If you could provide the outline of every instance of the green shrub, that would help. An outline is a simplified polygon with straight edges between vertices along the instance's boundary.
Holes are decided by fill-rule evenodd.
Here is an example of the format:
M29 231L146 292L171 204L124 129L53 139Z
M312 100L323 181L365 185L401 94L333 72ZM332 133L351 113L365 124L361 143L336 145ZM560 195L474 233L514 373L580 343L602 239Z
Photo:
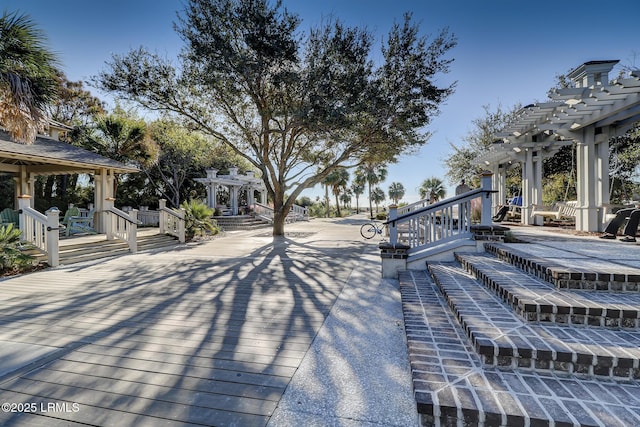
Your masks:
M212 217L214 210L208 207L204 204L195 200L191 200L188 202L183 202L181 207L185 209L185 232L187 240L191 240L196 236L214 235L218 233L219 229L216 222Z
M0 268L3 274L9 272L19 272L33 266L34 260L32 256L21 251L21 249L24 245L21 239L21 230L14 228L14 224L8 224L8 225L0 227Z
M387 219L387 214L382 212L378 213L377 213L375 217L376 220L386 221Z

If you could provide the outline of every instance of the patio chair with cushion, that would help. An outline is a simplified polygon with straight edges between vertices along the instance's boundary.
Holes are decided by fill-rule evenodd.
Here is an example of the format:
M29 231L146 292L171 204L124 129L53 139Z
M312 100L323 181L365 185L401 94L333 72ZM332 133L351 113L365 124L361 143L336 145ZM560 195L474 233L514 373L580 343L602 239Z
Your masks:
M86 216L82 216L78 207L72 206L66 211L61 223L64 227L61 227L61 236L63 232L66 237L75 234L95 234L96 232L93 227L93 220L94 212L92 209Z
M19 224L19 214L16 210L9 208L4 208L0 213L0 226L4 226L12 224L17 228Z

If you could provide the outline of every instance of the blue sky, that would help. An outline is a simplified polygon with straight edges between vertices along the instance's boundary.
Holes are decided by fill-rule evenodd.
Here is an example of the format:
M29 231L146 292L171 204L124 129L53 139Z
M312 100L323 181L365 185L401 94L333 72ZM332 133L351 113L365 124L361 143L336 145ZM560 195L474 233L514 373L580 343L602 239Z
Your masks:
M395 20L400 21L404 12L411 11L420 23L425 34L435 34L445 26L458 37L458 46L449 53L454 58L451 73L440 78L440 84L458 81L456 92L448 100L429 128L434 137L417 154L403 157L398 164L389 166L389 175L382 187L386 192L392 181L402 182L407 191L404 201L412 202L418 199L417 188L424 179L433 176L445 179L443 160L450 152L450 143L457 144L472 128L472 120L483 117L483 105L511 107L517 103L525 104L544 99L556 76L589 60L620 59L622 64L640 66L640 2L628 1L607 5L601 0L584 0L577 2L550 0L525 1L515 0L413 0L378 1L374 0L284 0L286 7L301 16L304 25L314 25L331 15L349 24L367 26L380 41ZM0 0L0 10L28 12L49 38L49 47L59 55L64 70L70 80L86 79L102 70L112 54L122 54L141 45L173 58L183 45L171 26L184 2L179 0ZM456 183L448 183L448 194L452 195ZM315 190L304 193L313 197L321 191Z

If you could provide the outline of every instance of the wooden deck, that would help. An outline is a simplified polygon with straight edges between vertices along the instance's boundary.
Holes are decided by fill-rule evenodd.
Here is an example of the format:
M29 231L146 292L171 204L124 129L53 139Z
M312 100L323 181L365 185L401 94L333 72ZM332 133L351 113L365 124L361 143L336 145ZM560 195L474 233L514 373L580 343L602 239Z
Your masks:
M349 232L340 231L341 238L320 239L311 232L273 244L272 238L253 235L231 236L162 253L130 255L100 263L52 269L0 281L0 402L18 405L0 413L1 426L75 425L160 426L218 425L266 426L286 387L357 262L363 243L357 236L357 227L351 227Z

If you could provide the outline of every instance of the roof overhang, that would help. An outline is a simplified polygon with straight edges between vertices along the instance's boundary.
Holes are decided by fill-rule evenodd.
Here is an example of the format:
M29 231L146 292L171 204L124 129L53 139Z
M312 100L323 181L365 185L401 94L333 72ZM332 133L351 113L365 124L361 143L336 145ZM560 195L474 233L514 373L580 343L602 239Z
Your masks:
M11 140L7 132L0 130L0 172L9 173L17 173L22 170L26 170L37 175L50 175L80 173L93 173L98 170L105 169L118 173L130 173L139 172L138 168L125 165L119 162L66 143L45 137L40 136L31 144L16 143Z

